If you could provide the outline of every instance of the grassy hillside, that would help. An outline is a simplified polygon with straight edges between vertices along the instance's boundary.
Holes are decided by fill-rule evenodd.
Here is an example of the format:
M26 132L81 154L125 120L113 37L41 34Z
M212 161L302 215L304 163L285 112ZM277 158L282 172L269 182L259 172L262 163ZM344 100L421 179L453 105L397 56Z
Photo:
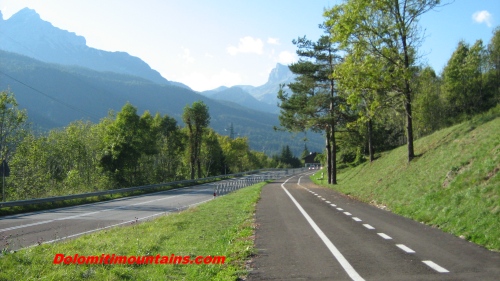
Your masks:
M151 221L89 234L67 242L41 245L13 253L4 250L4 256L0 256L0 280L166 280L235 280L246 274L245 262L254 251L252 237L254 230L253 216L256 203L260 195L261 187L267 183L263 182L227 195L182 212L161 217ZM189 256L193 259L198 256L225 256L225 264L67 264L52 264L56 254L87 256L99 256L103 254L122 256L172 256Z
M339 184L331 188L359 199L421 222L438 227L445 231L464 238L493 250L500 251L500 105L493 110L466 122L434 133L415 142L415 152L417 156L410 164L406 160L407 151L405 146L383 154L372 163L365 163L357 167L341 170L338 176Z

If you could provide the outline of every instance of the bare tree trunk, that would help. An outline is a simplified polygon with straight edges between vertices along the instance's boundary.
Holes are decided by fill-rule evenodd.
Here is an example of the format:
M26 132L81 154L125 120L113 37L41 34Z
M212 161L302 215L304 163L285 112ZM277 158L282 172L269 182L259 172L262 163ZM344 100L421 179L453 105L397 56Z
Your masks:
M405 106L406 116L406 126L407 138L408 158L408 162L412 162L411 161L415 156L414 152L413 139L413 131L412 118L411 99L409 90L408 88L408 92L406 94Z
M327 170L328 180L328 184L331 184L332 182L332 174L331 155L331 141L330 143L331 135L331 131L329 127L327 127L325 131L326 133L326 158Z
M368 144L369 156L370 162L373 162L374 160L374 153L372 135L373 137L373 126L371 118L370 120L369 118L367 126L368 128Z
M332 120L331 133L331 155L330 159L331 171L331 184L337 184L337 180L336 173L337 175L336 160L336 144L335 131L333 126L334 122Z

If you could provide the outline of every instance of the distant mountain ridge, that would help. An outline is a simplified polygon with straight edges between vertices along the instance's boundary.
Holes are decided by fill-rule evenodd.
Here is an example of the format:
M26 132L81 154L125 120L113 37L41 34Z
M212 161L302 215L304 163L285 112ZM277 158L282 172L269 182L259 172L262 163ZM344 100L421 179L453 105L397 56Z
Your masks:
M66 65L72 65L84 67L98 71L106 71L138 76L159 84L172 84L189 88L187 86L177 82L170 82L138 57L132 56L125 52L112 52L104 51L93 48L87 46L85 38L74 33L55 27L49 22L42 20L36 11L28 8L24 8L5 21L0 11L0 49L6 51L21 54L41 61Z
M304 147L301 134L294 137L287 133L274 131L273 127L279 124L278 118L277 95L279 84L292 82L294 78L288 67L280 64L270 73L268 83L258 87L248 86L220 87L211 91L197 93L184 84L167 80L141 59L122 52L109 52L87 47L85 38L74 33L60 29L45 21L33 10L26 8L4 21L0 11L0 90L10 89L15 95L21 108L27 109L29 117L36 127L45 130L67 126L70 122L83 119L97 122L108 114L109 110L119 111L126 102L133 103L141 114L144 110L170 115L181 122L182 110L186 105L198 100L204 101L210 108L211 122L210 126L222 135L232 123L236 135L247 136L252 149L269 153L278 153L283 145L288 144L295 154L299 155ZM308 134L308 148L314 151L322 151L322 137L316 134Z
M289 70L288 66L278 63L277 63L276 67L272 70L266 83L260 86L240 85L234 86L230 88L222 86L212 90L200 92L204 95L213 99L233 102L242 106L261 111L277 114L279 113L277 94L279 89L279 84L287 84L295 81L295 75Z
M211 119L210 126L220 134L227 135L227 130L232 123L236 134L240 136L247 136L252 149L270 154L278 153L283 145L288 144L297 156L302 152L304 145L301 134L294 137L286 132L274 132L273 126L278 126L278 115L254 110L233 103L217 101L201 95L191 90L171 85L161 85L139 77L108 72L99 72L85 68L45 63L21 55L8 52L0 51L0 89L10 89L15 95L20 107L26 109L29 117L36 127L45 130L67 126L71 122L78 120L90 120L95 123L107 115L109 110L118 111L127 101L138 108L138 114L148 109L153 115L157 112L175 117L182 126L181 116L184 106L200 100L209 106ZM307 145L311 150L320 151L322 147L322 137L315 135L308 135L309 141Z

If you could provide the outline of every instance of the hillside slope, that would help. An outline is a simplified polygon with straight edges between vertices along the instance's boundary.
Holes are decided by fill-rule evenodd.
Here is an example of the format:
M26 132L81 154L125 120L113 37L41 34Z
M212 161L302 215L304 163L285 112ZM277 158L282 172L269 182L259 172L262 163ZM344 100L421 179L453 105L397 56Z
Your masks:
M372 163L365 163L357 167L341 170L339 174L339 184L331 188L358 199L424 223L438 227L443 230L494 250L500 250L500 106L498 106L488 113L478 116L467 122L447 128L415 141L416 157L409 165L406 160L406 147L401 147L386 153Z
M107 72L99 72L83 68L44 63L27 57L8 52L0 51L0 89L10 89L15 95L20 107L26 109L29 117L35 127L44 130L67 126L70 122L83 119L97 122L108 114L109 110L119 111L128 101L137 107L139 114L148 109L153 115L157 112L171 116L177 119L180 125L183 125L181 115L185 106L199 100L208 105L211 117L210 126L220 134L228 136L227 128L232 124L237 135L248 138L252 149L270 154L278 153L283 145L288 144L297 156L305 147L300 136L294 136L288 133L274 131L273 127L279 124L278 115L252 110L238 105L218 102L198 94L186 88L169 85L160 85L139 77ZM321 136L310 134L307 145L312 150L319 151L323 147Z

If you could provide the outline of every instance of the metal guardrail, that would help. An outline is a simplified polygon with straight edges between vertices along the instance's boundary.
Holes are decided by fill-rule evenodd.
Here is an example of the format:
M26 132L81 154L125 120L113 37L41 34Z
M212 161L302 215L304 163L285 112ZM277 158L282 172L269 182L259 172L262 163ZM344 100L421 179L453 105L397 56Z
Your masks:
M157 184L133 187L116 189L110 190L86 193L44 198L14 201L0 202L0 208L5 207L14 207L21 206L44 203L50 203L60 201L84 198L90 197L107 195L119 193L124 193L142 190L152 189L174 185L181 184L187 184L194 183L200 181L208 181L220 178L224 179L228 178L237 177L241 177L245 175L249 175L258 173L266 171L285 171L288 175L289 171L294 174L297 172L294 170L302 170L305 168L300 168L296 169L263 169L246 172L224 175L210 177L206 178L202 178L193 180L186 180Z

